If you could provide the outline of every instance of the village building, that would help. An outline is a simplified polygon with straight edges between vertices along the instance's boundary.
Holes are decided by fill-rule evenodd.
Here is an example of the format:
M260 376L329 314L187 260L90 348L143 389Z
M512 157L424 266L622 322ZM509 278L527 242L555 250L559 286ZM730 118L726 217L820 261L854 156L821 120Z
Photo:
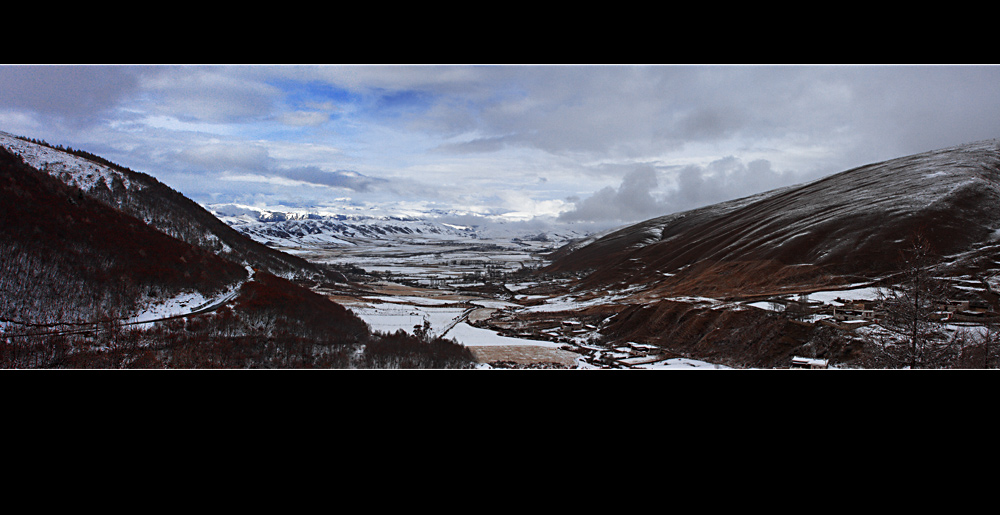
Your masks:
M790 368L795 369L824 369L828 368L828 360L795 356L792 359Z
M858 309L854 307L847 307L846 305L842 307L833 306L832 316L836 321L844 321L867 320L874 321L875 319L875 309Z

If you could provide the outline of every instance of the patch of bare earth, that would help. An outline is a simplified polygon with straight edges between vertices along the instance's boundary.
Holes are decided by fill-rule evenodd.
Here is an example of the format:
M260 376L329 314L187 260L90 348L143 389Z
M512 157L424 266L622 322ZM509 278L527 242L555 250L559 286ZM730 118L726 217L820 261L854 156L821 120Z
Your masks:
M567 350L556 348L526 345L492 345L488 346L468 346L480 363L508 363L525 366L552 364L558 367L575 368L580 354Z

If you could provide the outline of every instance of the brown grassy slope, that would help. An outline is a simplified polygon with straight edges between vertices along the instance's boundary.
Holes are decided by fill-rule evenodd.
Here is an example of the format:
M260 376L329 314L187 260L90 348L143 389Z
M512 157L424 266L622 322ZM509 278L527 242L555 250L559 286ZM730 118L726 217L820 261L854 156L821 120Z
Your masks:
M1000 223L1000 149L995 139L906 157L856 168L801 186L785 188L752 197L661 217L624 228L581 248L557 256L547 271L595 270L583 283L592 288L652 283L675 294L733 295L772 291L788 286L803 287L851 282L892 272L898 253L914 233L922 231L940 256L963 251L992 237Z

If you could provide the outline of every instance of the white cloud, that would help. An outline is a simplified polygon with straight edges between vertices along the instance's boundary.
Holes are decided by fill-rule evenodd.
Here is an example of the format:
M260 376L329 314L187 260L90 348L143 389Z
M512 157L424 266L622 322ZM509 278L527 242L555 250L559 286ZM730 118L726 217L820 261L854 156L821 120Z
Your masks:
M257 80L248 80L244 77L230 73L233 69L229 67L180 66L167 68L156 74L144 77L142 85L146 94L141 105L150 112L184 121L194 121L214 123L243 123L272 115L279 93L279 89Z
M582 220L630 220L704 205L807 180L871 162L1000 135L1000 66L288 66L0 67L0 129L92 151L111 160L151 174L189 195L285 196L320 205L331 188L352 187L360 202L469 207L491 214L504 212ZM245 181L221 184L215 180L224 172ZM374 182L365 182L342 172L354 171Z
M283 113L278 116L278 120L282 123L288 125L302 127L316 127L320 126L329 120L330 115L324 112L316 111L296 111Z
M258 145L227 142L212 142L195 146L181 150L177 155L177 159L205 170L214 171L247 171L260 172L265 171L274 166L274 161L269 155L266 149Z

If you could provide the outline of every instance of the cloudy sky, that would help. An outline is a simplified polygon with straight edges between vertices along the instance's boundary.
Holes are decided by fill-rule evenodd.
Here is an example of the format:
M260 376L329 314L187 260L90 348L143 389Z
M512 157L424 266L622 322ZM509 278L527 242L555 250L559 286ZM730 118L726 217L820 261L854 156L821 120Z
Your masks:
M609 65L450 65L108 66L0 65L0 130L84 150L153 176L202 204L229 203L330 212L414 213L437 209L472 219L531 220L609 227L799 183L869 163L972 141L1000 137L1000 66L827 65Z

